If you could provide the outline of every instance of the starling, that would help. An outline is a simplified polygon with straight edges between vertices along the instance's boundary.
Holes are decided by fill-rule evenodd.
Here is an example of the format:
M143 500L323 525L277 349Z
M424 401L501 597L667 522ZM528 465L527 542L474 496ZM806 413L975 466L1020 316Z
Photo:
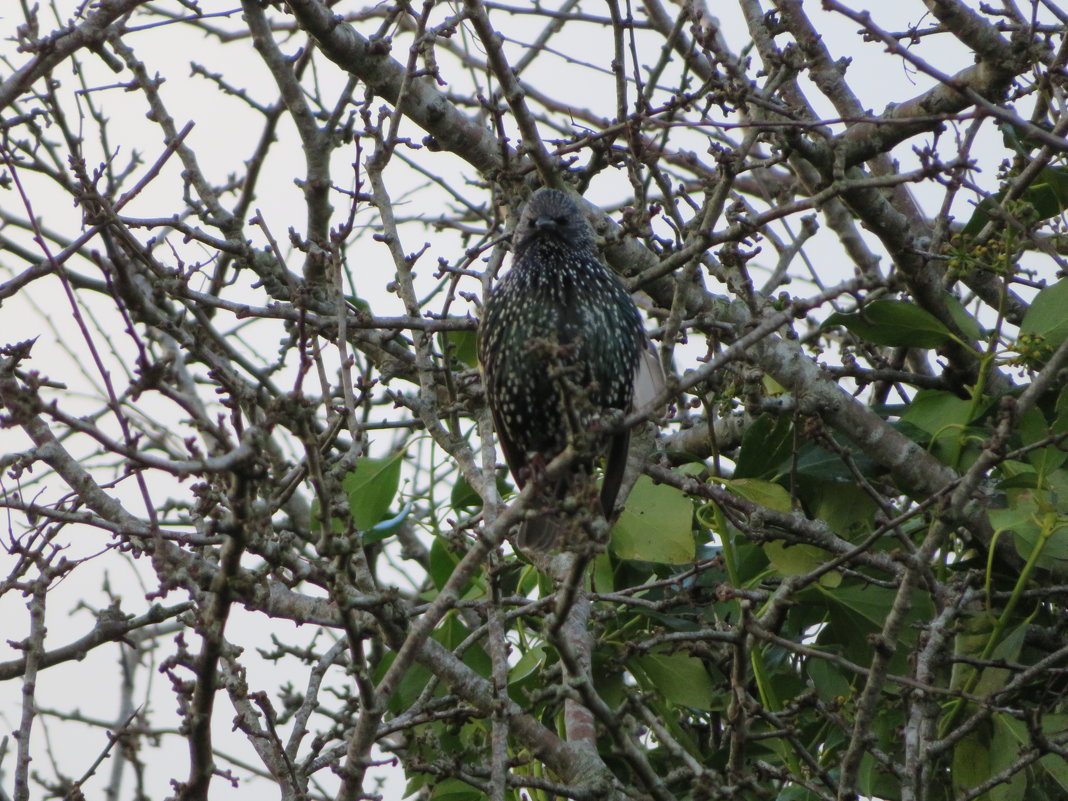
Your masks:
M529 199L512 236L512 268L485 300L478 347L486 395L503 454L517 485L521 488L573 441L588 458L580 458L569 474L543 489L545 498L562 500L580 473L591 476L595 457L605 454L606 462L599 504L606 518L611 517L626 463L629 431L602 434L596 420L613 410L632 410L639 370L649 367L646 349L649 343L638 309L617 276L601 262L590 225L566 193L542 188ZM526 520L519 531L519 546L542 551L556 545L564 526L551 509Z

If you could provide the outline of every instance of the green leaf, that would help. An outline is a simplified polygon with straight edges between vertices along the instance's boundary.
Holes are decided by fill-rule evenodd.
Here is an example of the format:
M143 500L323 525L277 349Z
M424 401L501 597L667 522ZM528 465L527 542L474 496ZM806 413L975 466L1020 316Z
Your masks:
M1068 794L1068 762L1062 756L1055 754L1048 754L1039 760L1039 764L1046 773ZM1041 720L1041 727L1043 732L1051 737L1063 734L1068 728L1068 714L1044 714ZM1013 720L1028 738L1025 742L1030 744L1030 738L1023 723Z
M628 661L628 666L639 680L643 679L666 700L674 704L704 711L711 711L715 689L711 678L701 660L684 654L649 654Z
M455 612L450 612L433 632L433 638L450 651L454 651L470 636L471 632L460 620ZM475 642L468 645L461 656L462 662L483 677L491 676L492 664L488 654L480 643Z
M998 715L994 717L995 725L995 743L1000 745L1006 753L1018 757L1020 749L1032 746L1032 739L1025 723L1005 715ZM1068 791L1068 761L1056 754L1049 754L1039 759L1038 764L1064 791ZM1041 731L1048 736L1058 736L1068 729L1068 714L1044 714L1041 718ZM1015 796L1005 796L1003 801L1009 801L1013 798L1025 798L1023 792ZM999 733L1004 735L999 740Z
M445 778L435 782L434 787L429 797L433 801L484 801L486 797L483 793L462 780L451 778Z
M415 662L404 674L399 681L393 695L388 701L387 708L392 714L400 714L412 706L426 687L433 675L429 669ZM396 652L389 651L385 654L382 660L376 668L374 676L376 683L382 678L396 657Z
M444 539L436 536L431 545L429 557L428 572L436 588L440 590L448 580L460 558L451 551Z
M883 626L896 597L896 591L873 585L850 585L837 588L832 591L828 591L821 587L827 599L851 610L879 628Z
M775 801L819 801L821 796L800 784L791 784L783 787L775 798Z
M368 457L357 458L354 470L347 474L342 481L342 486L348 496L349 504L355 526L361 530L366 530L383 520L395 496L399 486L401 464L405 452L401 450L389 457L381 459Z
M346 300L357 310L370 314L372 313L372 308L370 303L366 300L355 295L345 295Z
M977 457L979 445L988 437L986 432L969 424L983 414L991 401L985 398L978 404L958 397L950 392L924 390L917 393L913 401L901 416L900 422L905 433L922 442L929 441L931 452L941 460L954 467L964 467ZM931 436L925 437L908 430L909 426Z
M952 768L952 782L955 795L962 794L986 781L993 772L990 748L986 745L978 732L974 730L958 742L954 748Z
M1032 405L1019 421L1018 426L1018 432L1021 438L1021 444L1026 446L1042 440L1055 433L1047 424L1041 409ZM1061 466L1068 457L1068 452L1054 445L1044 447L1029 451L1026 456L1027 460L1040 474L1045 475ZM1058 423L1064 422L1058 418Z
M733 493L752 502L773 510L784 513L789 513L793 511L792 499L789 493L781 485L771 482L754 479L738 479L725 482L726 488Z
M849 314L836 312L825 321L822 328L841 325L865 341L878 345L897 347L931 348L947 343L954 338L949 329L931 314L913 303L901 301L880 300L866 304L861 310Z
M849 698L853 695L850 683L844 676L839 668L828 661L820 658L808 658L806 662L806 671L814 686L819 697L826 702L832 702L839 698Z
M460 474L453 486L450 496L450 505L454 510L459 511L482 506L482 499L464 477ZM501 470L496 475L496 483L498 495L503 497L512 489L506 477L506 471Z
M905 421L933 436L941 434L949 427L962 428L972 420L973 406L972 401L963 399L950 392L930 390L922 390L917 393L912 402L901 416L901 420Z
M627 501L626 507L613 527L611 535L611 550L618 558L666 564L687 564L694 561L695 543L692 527L693 505L683 494L673 487L655 484L645 475L638 479Z
M1046 167L1041 170L1038 177L1023 194L1023 199L1032 204L1040 220L1046 220L1059 215L1068 208L1068 169L1061 167Z
M994 732L991 744L991 759L990 770L992 774L1002 772L1010 768L1019 758L1022 743L1017 739L1020 729L1026 737L1026 727L1022 722L1014 720L1005 715L994 715ZM1009 780L994 787L982 798L992 801L1015 801L1027 797L1027 771L1016 771Z
M793 448L794 442L793 422L789 415L779 415L763 414L755 419L743 435L733 474L735 478L771 478L775 470L787 459Z
M1006 493L1009 505L1002 509L988 509L987 514L995 533L1005 531L1013 533L1018 552L1026 559L1041 535L1036 519L1039 509L1034 490L1025 489Z
M531 675L540 670L545 656L544 649L540 646L535 646L528 649L516 662L509 670L509 684L521 681Z
M592 567L590 572L592 587L598 592L605 593L614 591L615 582L614 579L614 569L611 556L606 552L601 552L594 558Z
M313 533L318 534L322 533L322 520L321 507L317 498L312 500L310 511L311 521L311 529ZM340 519L332 518L330 522L331 532L335 534L341 534L345 533L345 528Z
M962 333L970 339L978 340L983 338L983 332L978 322L964 307L958 298L947 290L942 293L948 311L953 320Z
M779 541L764 543L763 547L774 569L782 576L804 575L816 570L831 558L829 553L818 547L803 544L787 545ZM841 581L841 574L833 571L821 577L819 584L830 587L837 586Z
M1059 215L1068 209L1068 169L1061 167L1046 167L1040 171L1033 183L1020 195L1020 200L1032 207L1038 220L1047 220ZM992 197L983 198L978 204L972 216L962 229L962 237L972 238L978 235L989 222L1002 216L995 210L1005 197L1004 188Z
M1062 279L1041 290L1034 298L1020 325L1020 334L1038 337L1044 340L1046 345L1052 349L1059 347L1068 337L1068 314L1064 313L1068 305L1068 279Z
M1068 561L1068 520L1059 515L1048 491L1037 489L1024 489L1007 491L1008 507L1004 509L992 509L987 512L994 531L1011 531L1017 552L1025 559L1029 559L1037 548L1042 548L1036 562L1041 567L1063 569Z
M842 459L841 455L833 453L811 442L802 442L799 447L796 462L796 474L815 481L830 484L836 483L853 482L854 478ZM873 475L876 470L874 462L864 454L859 452L853 454L856 465L864 475Z
M441 332L440 339L442 349L467 367L474 367L478 366L477 349L477 333L473 330L452 330Z
M1009 663L1018 662L1029 625L1025 623L1018 626L1003 637L991 652L989 658L995 660L1002 660ZM1012 672L1006 668L999 668L987 667L982 670L980 677L973 690L974 694L978 696L987 696L1002 689L1012 676Z
M835 482L826 482L810 487L806 497L811 498L811 502L812 516L816 519L824 521L832 530L846 539L855 540L869 533L873 527L877 505L870 495L853 483Z
M900 780L889 774L884 765L869 752L865 752L862 756L857 778L858 789L862 797L884 799L888 801L899 801L901 796L900 789Z

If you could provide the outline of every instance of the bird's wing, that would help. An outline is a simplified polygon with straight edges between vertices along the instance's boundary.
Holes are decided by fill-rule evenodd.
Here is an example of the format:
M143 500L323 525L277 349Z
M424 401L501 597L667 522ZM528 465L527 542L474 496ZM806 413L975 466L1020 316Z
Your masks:
M635 375L632 411L647 411L666 386L666 379L656 350L651 341L646 338L645 345L641 351L637 370Z

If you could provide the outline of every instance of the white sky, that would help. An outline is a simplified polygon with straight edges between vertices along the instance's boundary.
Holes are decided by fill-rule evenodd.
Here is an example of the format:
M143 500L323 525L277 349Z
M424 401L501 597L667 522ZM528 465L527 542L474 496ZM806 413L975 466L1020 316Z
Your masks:
M178 24L131 34L128 39L152 71L166 77L162 92L179 128L191 119L197 124L188 140L209 179L220 184L228 173L238 172L255 147L261 124L259 115L234 102L219 103L217 92L203 77L189 75L192 59L248 90L260 104L274 102L277 92L247 39L223 47ZM0 316L3 343L38 335L31 366L97 399L99 381L57 282L51 279L4 303ZM105 579L129 612L142 613L145 587L155 588L155 577L144 577L148 565L114 554L83 566L49 595L47 647L54 648L88 632L94 620L81 602L105 605L100 588ZM849 76L863 103L878 114L890 101L911 98L931 85L931 79L913 73L875 43L860 44L853 22L822 13L817 2L805 5L834 55L853 58ZM115 686L118 649L117 645L95 649L85 661L47 669L40 674L37 698L52 709L76 710L95 719L114 719L117 713ZM284 120L255 202L284 248L289 226L304 229L303 194L292 180L305 172L293 126ZM118 87L94 93L93 99L113 121L111 149L120 164L137 150L146 165L154 162L164 148L158 127L145 119L144 96ZM285 677L303 687L304 673L285 675L255 654L253 646L269 647L269 636L276 633L291 642L307 640L313 632L234 608L227 633L246 646L250 687L272 692ZM58 726L46 719L50 743L39 725L35 737L35 768L46 773L53 754L70 774L85 768L106 743L100 727ZM609 76L599 81L558 59L549 59L524 77L609 117L614 114L615 93ZM403 314L397 297L383 291L394 270L385 249L368 241L350 261L359 290L381 315ZM37 177L22 173L42 223L73 237L80 229L80 212ZM175 737L164 737L161 752L142 752L148 764L148 792L154 799L168 796L167 779L186 776L185 744ZM167 216L172 212L180 167L174 158L156 181L125 210L130 215ZM138 674L138 698L154 707L153 721L162 726L176 726L175 704L165 677L144 666ZM411 226L405 229L407 251L432 242L418 269L427 287L439 254L454 261L459 250L454 236ZM602 30L579 26L555 39L552 46L578 53L589 62L608 64L612 42ZM9 644L27 633L27 615L21 601L10 593L0 597L0 662L16 657ZM924 17L925 10L919 1L876 4L873 14L885 28L901 30ZM217 744L250 763L258 763L242 736L230 733L231 712L224 692L218 695ZM853 271L837 249L816 239L808 250L829 282ZM21 684L10 680L0 685L0 729L13 730L18 724ZM735 51L747 41L736 4L710 3L720 18L727 41ZM70 559L91 556L108 542L98 532L71 529L65 538ZM623 175L608 173L594 182L588 196L594 203L615 204L628 189ZM13 2L0 17L0 52L14 67L24 63L28 55L15 52L9 37L20 20ZM216 778L211 797L250 801L264 798L265 784L245 781L235 790ZM335 152L331 171L336 185L352 188L352 145ZM968 65L971 56L940 41L936 63L947 73ZM426 163L453 174L456 186L462 186L472 171L453 157L439 154ZM443 209L446 198L434 187L415 202L397 207L401 213ZM495 12L490 15L517 39L532 39L540 28ZM105 333L119 324L107 300L98 299L90 310L92 319ZM423 178L397 169L387 178L395 197L423 184ZM83 57L90 85L110 84L117 80L97 58ZM114 336L115 355L107 355L109 369L120 372L133 356L126 337ZM0 429L0 453L23 449L27 443L19 431ZM340 92L345 77L320 58L318 80ZM465 75L444 55L438 56L453 91L463 92ZM935 186L916 189L925 207L933 211L942 198ZM13 192L0 192L0 203L11 214L24 214ZM91 798L107 785L107 766L85 788ZM2 765L4 789L11 790L13 742ZM67 65L56 70L66 93L78 86ZM0 281L7 280L16 261L0 253ZM182 252L185 259L209 258L212 254L194 244ZM86 141L91 163L103 157L89 129ZM645 64L653 63L659 55L659 39L640 55ZM384 795L399 799L403 787L394 774ZM996 165L990 164L979 177L986 187L994 186ZM215 23L228 28L241 27L240 13ZM904 170L911 166L910 144L898 152ZM343 199L334 195L335 222L345 214ZM0 575L5 575L13 557L0 552ZM584 3L591 13L604 14L603 3ZM124 486L115 494L136 499L134 487ZM263 352L272 353L277 342L255 342ZM184 600L177 592L162 601L168 605ZM480 292L473 278L462 290ZM161 7L179 11L179 4L165 1ZM282 45L291 54L300 39ZM65 14L77 4L71 0L62 4ZM199 642L190 634L188 646L198 650ZM377 21L359 26L365 32L377 26ZM770 248L765 251L770 266L776 257ZM156 487L161 498L170 494L167 487ZM442 4L442 13L455 11L453 4ZM423 134L408 125L415 142ZM98 407L94 400L86 400L86 410ZM319 777L332 788L332 776ZM0 79L10 72L0 64ZM820 111L834 116L829 104Z

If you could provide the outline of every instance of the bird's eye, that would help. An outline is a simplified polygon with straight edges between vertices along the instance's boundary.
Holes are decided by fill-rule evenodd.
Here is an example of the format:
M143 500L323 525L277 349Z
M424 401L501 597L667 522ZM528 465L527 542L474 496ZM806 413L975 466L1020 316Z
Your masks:
M560 215L555 218L556 223L561 226L565 226L568 224L569 220L568 216L564 215Z

